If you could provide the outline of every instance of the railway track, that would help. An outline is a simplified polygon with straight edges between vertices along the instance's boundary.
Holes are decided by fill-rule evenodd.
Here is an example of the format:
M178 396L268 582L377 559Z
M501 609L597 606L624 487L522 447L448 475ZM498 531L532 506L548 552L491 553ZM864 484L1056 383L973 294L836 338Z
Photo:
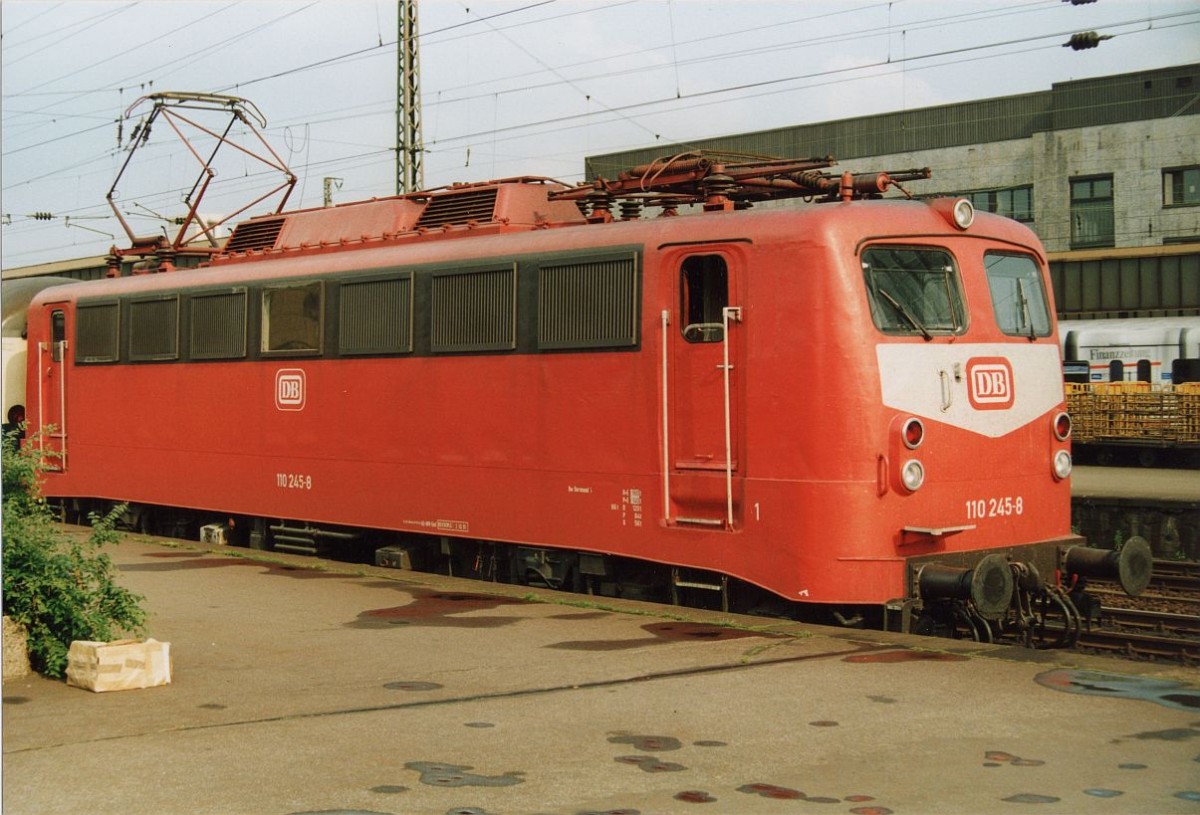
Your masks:
M1200 664L1200 563L1175 561L1155 560L1150 584L1145 593L1137 597L1128 597L1117 588L1098 581L1088 592L1101 600L1101 628L1084 629L1079 638L1077 646L1135 659L1159 659L1181 661L1187 664Z
M1077 646L1132 658L1177 660L1189 664L1200 664L1200 615L1104 607L1102 614L1104 627L1082 631Z
M1200 563L1192 561L1178 561L1154 560L1151 581L1148 591L1165 590L1192 592L1196 597L1200 597Z

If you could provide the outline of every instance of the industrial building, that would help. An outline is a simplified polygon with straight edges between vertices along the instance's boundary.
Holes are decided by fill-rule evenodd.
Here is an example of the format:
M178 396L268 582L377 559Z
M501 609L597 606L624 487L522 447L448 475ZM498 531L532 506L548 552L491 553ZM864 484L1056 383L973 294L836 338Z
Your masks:
M915 196L966 195L981 210L1000 213L1028 224L1039 235L1049 254L1058 314L1063 319L1200 315L1200 63L1170 68L1058 83L1046 91L817 123L589 157L586 162L587 178L611 177L621 170L673 153L699 150L786 157L834 155L843 169L870 171L931 167L932 179L910 184Z

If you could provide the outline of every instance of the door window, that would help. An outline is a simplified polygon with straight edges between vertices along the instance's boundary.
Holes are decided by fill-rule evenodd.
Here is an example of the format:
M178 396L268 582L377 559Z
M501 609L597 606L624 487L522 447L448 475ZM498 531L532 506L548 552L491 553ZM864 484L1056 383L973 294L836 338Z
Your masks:
M51 353L53 362L61 362L63 359L63 344L66 338L66 332L65 313L61 310L54 310L51 315L51 330L52 336Z
M697 255L686 259L681 266L681 298L682 332L685 340L694 343L720 342L724 339L723 320L723 311L729 304L729 290L728 269L725 259L719 255Z

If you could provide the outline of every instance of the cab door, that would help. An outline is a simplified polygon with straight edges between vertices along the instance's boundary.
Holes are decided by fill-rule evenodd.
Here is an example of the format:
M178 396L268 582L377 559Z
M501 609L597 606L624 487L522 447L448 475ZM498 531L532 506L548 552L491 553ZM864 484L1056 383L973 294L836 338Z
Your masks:
M741 356L742 312L739 295L739 272L736 253L716 247L682 253L674 265L676 302L665 340L670 350L669 459L673 512L669 520L679 523L732 529L740 503L742 384Z
M45 463L49 470L65 471L68 463L67 452L68 448L67 405L68 384L67 379L69 341L68 322L70 313L64 301L43 306L42 318L48 329L43 335L49 340L39 342L37 350L39 375L38 426L40 433L40 448L47 453Z

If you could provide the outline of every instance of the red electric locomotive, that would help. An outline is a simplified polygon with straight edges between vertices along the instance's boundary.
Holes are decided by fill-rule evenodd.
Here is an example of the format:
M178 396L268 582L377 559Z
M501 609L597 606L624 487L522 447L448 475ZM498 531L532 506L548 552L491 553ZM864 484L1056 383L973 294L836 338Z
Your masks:
M52 288L38 297L29 312L29 418L50 458L44 494L81 509L92 499L131 502L131 517L148 529L187 513L194 523L218 523L234 543L303 551L364 541L388 563L614 595L660 596L743 609L813 607L903 630L952 630L984 640L1012 632L1029 641L1048 616L1070 635L1079 619L1066 590L1080 576L1111 572L1135 592L1149 579L1149 548L1135 542L1117 554L1087 549L1070 528L1070 433L1044 253L1032 231L1012 220L974 211L966 200L876 200L898 177L824 174L821 161L717 163L690 155L576 188L527 177L260 217L240 223L223 249L201 268ZM803 195L831 200L819 207L750 209L756 200ZM684 203L700 204L704 214L673 216Z

